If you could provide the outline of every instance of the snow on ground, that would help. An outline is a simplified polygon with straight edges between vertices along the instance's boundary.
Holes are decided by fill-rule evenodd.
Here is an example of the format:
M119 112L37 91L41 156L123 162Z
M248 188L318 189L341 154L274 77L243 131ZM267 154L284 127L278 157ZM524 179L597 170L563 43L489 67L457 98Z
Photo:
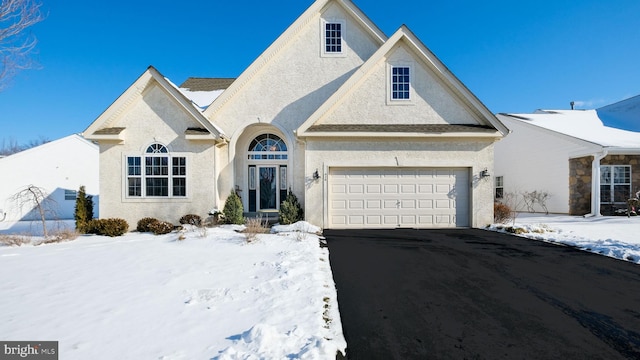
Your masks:
M623 216L603 217L583 217L563 215L551 215L521 213L515 218L515 223L509 222L505 224L494 224L489 227L490 230L506 232L508 227L512 227L512 231L525 231L518 236L573 246L588 251L640 264L640 215L628 218Z
M186 239L178 241L179 233L156 236L151 234L129 233L121 237L81 236L74 241L36 246L0 247L0 281L3 285L0 300L0 339L5 340L59 341L60 357L67 359L335 359L336 351L346 348L339 315L335 289L326 248L320 248L318 236L290 229L276 234L260 234L256 241L250 243L230 226L204 230L192 229L185 232ZM0 223L0 232L7 232L7 225ZM311 226L302 224L299 229Z

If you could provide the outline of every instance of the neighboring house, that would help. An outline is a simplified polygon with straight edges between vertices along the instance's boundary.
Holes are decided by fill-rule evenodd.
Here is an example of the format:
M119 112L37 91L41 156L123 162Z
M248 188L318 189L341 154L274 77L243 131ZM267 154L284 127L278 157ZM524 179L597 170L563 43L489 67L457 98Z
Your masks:
M87 194L93 196L94 206L94 216L98 217L98 188L99 154L98 146L88 141L81 136L75 134L22 151L0 159L0 220L4 217L4 221L15 221L40 219L36 209L32 206L21 206L13 199L14 195L31 185L43 189L47 195L46 207L50 210L46 214L47 219L51 220L74 219L76 193L80 186L85 186Z
M615 123L617 127L627 130L636 131L640 131L640 95L632 97L597 109L598 115L606 125L607 124Z
M587 215L612 214L616 208L626 208L626 201L640 190L640 133L623 130L605 126L595 110L539 110L532 114L498 114L498 118L513 132L495 145L496 198L506 194L518 194L535 191L548 192L547 208L550 212L577 215ZM537 206L536 211L543 210Z
M123 217L131 224L149 216L176 223L181 216L190 213L205 216L211 209L222 209L231 190L239 192L247 215L276 213L290 188L304 206L306 220L324 228L464 227L486 225L493 221L492 182L488 176L493 170L493 143L509 131L404 25L389 38L349 0L317 0L231 84L228 79L190 79L178 88L151 66L99 117L86 129L83 136L100 143L100 217Z

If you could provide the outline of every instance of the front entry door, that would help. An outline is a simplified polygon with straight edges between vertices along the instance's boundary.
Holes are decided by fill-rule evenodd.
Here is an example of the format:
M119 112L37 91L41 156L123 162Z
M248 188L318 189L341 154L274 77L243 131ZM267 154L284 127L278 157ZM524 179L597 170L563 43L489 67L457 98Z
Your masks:
M277 166L265 166L263 167L258 167L258 198L259 210L266 210L277 209L278 199L277 200L278 192L278 185Z

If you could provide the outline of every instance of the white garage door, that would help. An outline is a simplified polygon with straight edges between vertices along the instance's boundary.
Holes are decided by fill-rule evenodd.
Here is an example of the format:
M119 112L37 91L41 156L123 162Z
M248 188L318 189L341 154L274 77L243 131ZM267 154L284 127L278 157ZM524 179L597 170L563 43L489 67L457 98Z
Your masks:
M465 168L329 168L329 228L395 228L399 227L418 228L469 227L469 210L470 206L469 189L469 170Z

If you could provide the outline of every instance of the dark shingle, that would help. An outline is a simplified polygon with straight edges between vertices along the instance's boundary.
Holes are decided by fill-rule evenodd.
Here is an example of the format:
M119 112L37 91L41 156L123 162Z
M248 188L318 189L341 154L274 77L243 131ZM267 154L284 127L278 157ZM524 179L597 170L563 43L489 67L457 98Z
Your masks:
M187 128L187 129L185 132L186 135L205 135L210 134L209 130L208 130L204 128L200 128L190 127L191 128Z
M186 89L190 91L206 91L223 90L228 88L235 79L231 78L203 78L190 77L178 87Z
M112 127L110 128L106 128L100 129L94 132L94 135L117 135L121 133L125 128L123 127Z
M307 130L310 132L386 132L407 133L411 132L416 133L443 133L466 132L490 132L497 131L493 128L488 126L468 124L401 124L393 125L387 124L383 125L367 124L321 124L312 126Z

